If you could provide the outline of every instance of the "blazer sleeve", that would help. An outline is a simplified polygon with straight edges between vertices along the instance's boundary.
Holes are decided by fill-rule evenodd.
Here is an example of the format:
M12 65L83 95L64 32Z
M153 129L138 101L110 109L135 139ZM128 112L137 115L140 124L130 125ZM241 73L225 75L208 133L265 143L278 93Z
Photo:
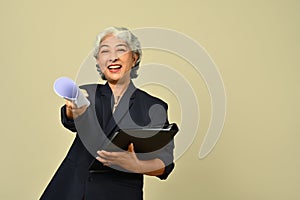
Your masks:
M158 176L156 176L162 180L163 180L167 179L169 175L173 170L175 166L174 161L174 139L168 143L165 147L161 148L161 149L151 153L150 158L152 159L157 158L163 161L164 165L165 165L165 169L163 174ZM155 108L153 113L153 119L159 120L155 122L154 125L160 125L158 124L165 125L163 126L169 125L168 116L167 117L168 104L167 104L164 102L160 102L160 105L164 107L164 111L162 113L162 111L158 106L156 111Z
M163 174L156 176L157 177L162 180L166 180L173 170L175 166L174 159L174 152L173 154L174 148L174 140L172 140L164 147L156 151L147 153L138 154L138 158L142 160L146 160L159 159L163 162L165 167L164 172Z
M77 132L75 124L73 119L68 119L66 113L66 105L65 105L61 107L61 122L65 128L66 128L73 132Z
M157 155L158 155L157 158L163 161L164 165L165 165L165 169L163 174L158 176L156 176L162 180L165 180L173 170L175 166L174 161L173 151L174 147L174 141L172 140L171 142L162 149L160 151Z

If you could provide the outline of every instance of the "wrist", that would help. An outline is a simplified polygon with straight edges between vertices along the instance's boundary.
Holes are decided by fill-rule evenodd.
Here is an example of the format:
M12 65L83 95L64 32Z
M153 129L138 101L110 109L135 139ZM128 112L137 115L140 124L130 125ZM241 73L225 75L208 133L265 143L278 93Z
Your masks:
M143 162L144 161L138 160L135 167L134 172L135 173L143 174L143 169L142 171L143 167Z

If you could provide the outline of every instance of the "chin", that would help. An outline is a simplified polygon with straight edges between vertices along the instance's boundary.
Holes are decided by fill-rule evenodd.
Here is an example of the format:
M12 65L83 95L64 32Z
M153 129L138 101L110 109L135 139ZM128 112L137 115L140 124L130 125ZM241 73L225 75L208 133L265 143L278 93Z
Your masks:
M122 83L127 80L128 80L128 78L122 77L109 77L107 80L112 83ZM130 81L130 78L129 79Z

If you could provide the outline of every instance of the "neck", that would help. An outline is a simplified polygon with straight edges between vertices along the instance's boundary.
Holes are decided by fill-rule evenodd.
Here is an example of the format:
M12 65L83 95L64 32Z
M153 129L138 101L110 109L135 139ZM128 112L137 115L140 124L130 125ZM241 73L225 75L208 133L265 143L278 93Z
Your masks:
M117 97L118 95L118 97L122 96L125 91L128 87L130 83L130 79L128 80L120 82L122 83L118 82L115 83L109 82L108 83L112 91L114 96Z

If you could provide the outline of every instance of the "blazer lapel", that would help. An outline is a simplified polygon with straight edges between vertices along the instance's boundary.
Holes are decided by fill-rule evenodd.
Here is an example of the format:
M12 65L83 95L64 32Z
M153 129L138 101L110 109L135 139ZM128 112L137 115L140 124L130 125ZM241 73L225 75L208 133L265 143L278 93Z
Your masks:
M105 130L106 127L108 122L111 118L112 115L111 110L111 102L112 92L107 84L103 85L100 85L98 86L95 98L95 108L98 121L104 131L106 135L107 133Z
M126 91L120 101L112 116L107 124L105 131L106 131L108 137L112 136L112 135L118 126L118 125L126 114L128 113L133 103L134 103L135 93L134 93L136 89L132 82L131 81ZM112 107L111 106L110 109L110 113L112 109Z

